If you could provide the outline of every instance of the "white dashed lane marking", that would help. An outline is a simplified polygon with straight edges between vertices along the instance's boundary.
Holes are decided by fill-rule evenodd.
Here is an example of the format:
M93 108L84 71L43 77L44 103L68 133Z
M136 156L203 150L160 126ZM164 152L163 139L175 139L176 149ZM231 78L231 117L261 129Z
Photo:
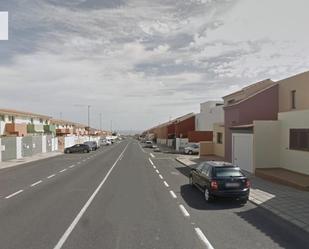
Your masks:
M15 192L10 195L6 196L5 199L8 199L17 195L23 192L24 190L21 189L21 190Z
M175 195L174 191L171 190L170 192L171 196L175 199L177 198L176 193Z
M60 170L59 173L65 172L67 169L62 169L64 170Z
M183 205L181 204L180 203L179 207L185 217L189 217L190 215Z
M32 187L33 187L43 182L41 181L43 180L40 180L30 185Z
M165 181L164 180L164 185L167 187L169 187L169 184Z
M160 173L159 175L160 179L163 179L163 177Z
M71 168L75 167L74 163L73 165L69 166L69 168Z
M154 165L153 161L149 158L149 162L153 165Z
M150 155L153 159L155 156L151 153L150 154Z
M159 170L155 170L157 171L155 172L159 174L160 173Z
M46 178L49 179L55 176L55 174L53 174L49 176Z
M194 228L199 238L205 245L207 249L214 249L213 247L208 240L200 228L196 227L197 228Z

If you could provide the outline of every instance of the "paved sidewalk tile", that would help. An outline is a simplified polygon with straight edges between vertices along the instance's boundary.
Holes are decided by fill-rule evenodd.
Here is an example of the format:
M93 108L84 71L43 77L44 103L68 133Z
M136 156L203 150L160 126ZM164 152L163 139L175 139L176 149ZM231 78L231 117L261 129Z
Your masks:
M19 165L21 165L27 163L44 159L61 155L62 154L64 154L61 152L56 151L52 152L49 152L37 154L30 157L25 157L20 159L16 159L8 161L0 162L0 169L2 169L12 167Z

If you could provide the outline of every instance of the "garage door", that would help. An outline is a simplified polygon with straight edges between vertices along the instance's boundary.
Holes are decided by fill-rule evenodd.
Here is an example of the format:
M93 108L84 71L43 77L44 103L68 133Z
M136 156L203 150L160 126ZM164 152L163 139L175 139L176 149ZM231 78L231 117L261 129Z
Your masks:
M251 173L253 173L254 169L253 168L253 134L245 134L233 133L232 136L232 163L238 166L242 169Z

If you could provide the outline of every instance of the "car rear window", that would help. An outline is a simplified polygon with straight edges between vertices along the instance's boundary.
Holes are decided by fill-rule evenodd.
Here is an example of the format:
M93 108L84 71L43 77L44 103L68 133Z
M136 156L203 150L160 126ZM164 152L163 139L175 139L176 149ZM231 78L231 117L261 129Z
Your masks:
M214 176L219 178L230 177L243 177L244 175L240 170L236 168L227 167L223 167L221 168L215 168L214 172Z

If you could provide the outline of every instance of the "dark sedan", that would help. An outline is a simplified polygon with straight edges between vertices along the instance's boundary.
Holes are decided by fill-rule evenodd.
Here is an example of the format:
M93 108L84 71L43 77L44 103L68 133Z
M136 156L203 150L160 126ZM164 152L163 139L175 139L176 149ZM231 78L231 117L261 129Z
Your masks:
M64 153L89 153L91 149L90 148L88 145L84 144L76 144L76 145L66 148L65 147Z
M213 201L217 197L226 197L238 199L243 205L248 201L250 189L250 181L239 168L229 163L224 162L212 161L207 161L200 164L194 169L192 169L189 178L190 184L195 186L204 193L205 200L209 202Z

